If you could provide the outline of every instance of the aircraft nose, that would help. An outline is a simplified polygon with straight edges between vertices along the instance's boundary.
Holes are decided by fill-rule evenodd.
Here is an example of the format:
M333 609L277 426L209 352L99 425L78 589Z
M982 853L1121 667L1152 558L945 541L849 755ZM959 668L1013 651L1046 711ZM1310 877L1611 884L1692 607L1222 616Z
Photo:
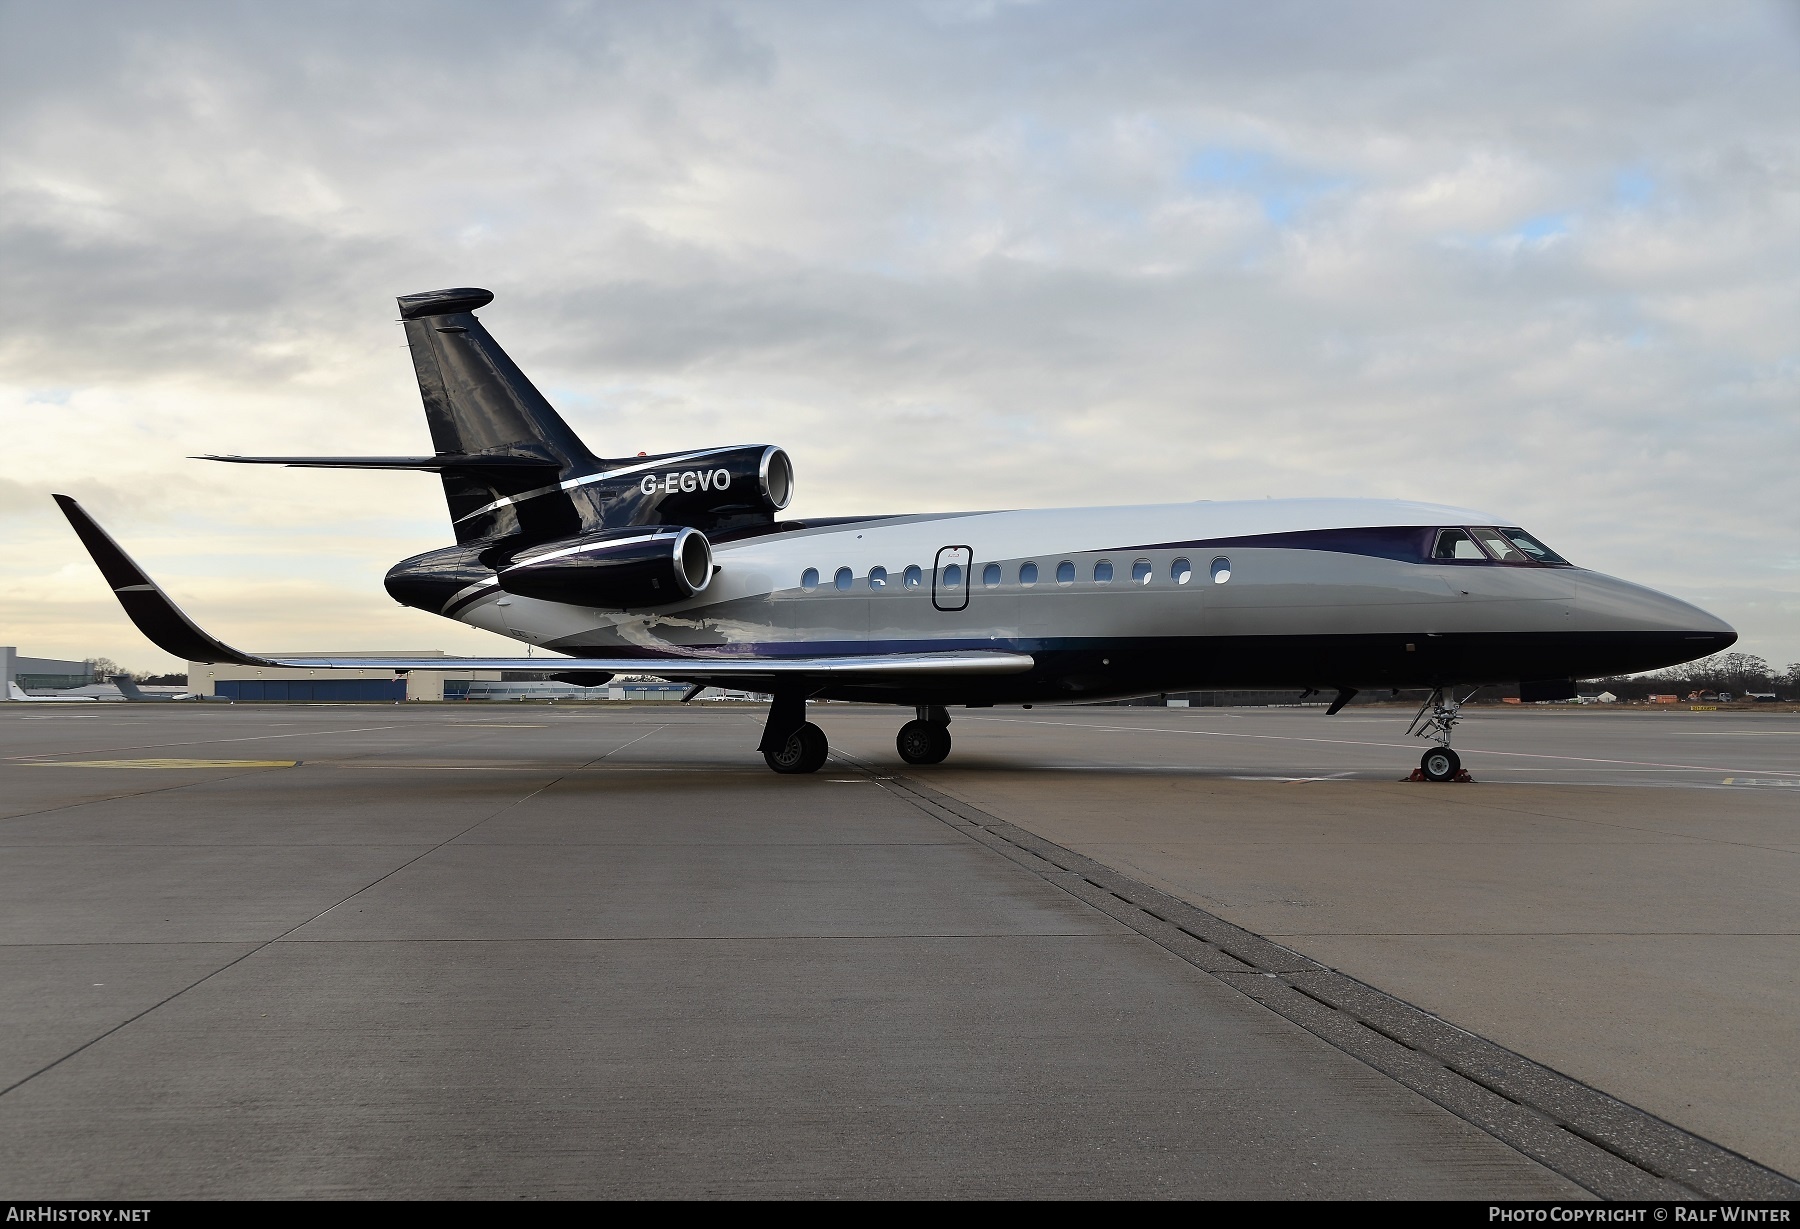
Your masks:
M1578 585L1578 604L1584 626L1594 631L1612 633L1639 645L1659 659L1656 665L1675 665L1730 648L1739 635L1727 622L1691 603L1647 587L1602 574L1582 572Z

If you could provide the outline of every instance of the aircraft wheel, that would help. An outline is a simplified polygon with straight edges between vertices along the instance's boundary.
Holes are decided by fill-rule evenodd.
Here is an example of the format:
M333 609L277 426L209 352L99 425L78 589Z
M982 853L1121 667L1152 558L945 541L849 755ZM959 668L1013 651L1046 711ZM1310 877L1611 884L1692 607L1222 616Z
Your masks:
M909 764L924 765L940 763L947 757L951 749L951 736L945 726L921 720L913 720L902 726L896 737L896 747L902 759Z
M1461 769L1460 757L1449 747L1441 747L1426 751L1421 760L1421 771L1429 781L1443 782L1451 781Z
M779 751L764 751L765 761L772 770L781 774L807 774L815 772L825 763L830 748L825 733L815 724L809 722L804 724L791 735Z

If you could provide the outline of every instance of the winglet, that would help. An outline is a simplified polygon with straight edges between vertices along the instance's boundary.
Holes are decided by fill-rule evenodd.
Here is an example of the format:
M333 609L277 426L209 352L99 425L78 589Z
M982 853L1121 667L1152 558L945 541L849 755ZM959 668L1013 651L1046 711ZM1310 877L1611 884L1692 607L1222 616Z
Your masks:
M129 617L142 633L160 649L186 661L266 666L271 663L240 652L218 641L194 624L73 498L59 494L53 496Z

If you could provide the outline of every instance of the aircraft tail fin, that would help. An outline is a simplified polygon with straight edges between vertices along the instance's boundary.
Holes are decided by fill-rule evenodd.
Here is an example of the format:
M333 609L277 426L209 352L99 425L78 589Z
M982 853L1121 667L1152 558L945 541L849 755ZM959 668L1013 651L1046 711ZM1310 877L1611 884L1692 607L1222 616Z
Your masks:
M147 701L152 699L139 688L135 680L128 674L112 675L109 680L128 701Z
M434 449L441 457L482 458L477 464L443 466L440 471L458 541L517 536L542 541L599 526L584 524L583 506L555 489L565 482L599 471L601 463L496 342L473 312L494 299L489 291L473 288L458 288L400 296L398 302Z
M458 543L501 538L525 545L601 527L602 517L591 501L577 502L568 491L604 467L472 314L494 298L486 289L459 288L401 296L398 301L435 454L405 457L259 457L207 455L203 459L243 464L273 464L311 468L430 471L440 475Z

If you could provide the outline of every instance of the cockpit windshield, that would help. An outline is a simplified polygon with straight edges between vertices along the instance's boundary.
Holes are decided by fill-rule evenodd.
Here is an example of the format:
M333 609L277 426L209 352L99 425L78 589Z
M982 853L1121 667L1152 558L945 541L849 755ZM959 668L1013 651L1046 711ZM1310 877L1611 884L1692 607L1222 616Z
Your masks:
M1495 528L1479 527L1472 530L1474 535L1494 558L1502 563L1527 563L1527 557Z
M1566 560L1519 528L1474 526L1441 528L1432 539L1431 559L1435 561L1521 565L1539 564L1569 566Z
M1432 555L1435 560L1485 561L1485 557L1466 531L1458 528L1441 529L1437 534Z
M1528 558L1539 563L1566 565L1568 561L1520 529L1508 527L1499 531Z

